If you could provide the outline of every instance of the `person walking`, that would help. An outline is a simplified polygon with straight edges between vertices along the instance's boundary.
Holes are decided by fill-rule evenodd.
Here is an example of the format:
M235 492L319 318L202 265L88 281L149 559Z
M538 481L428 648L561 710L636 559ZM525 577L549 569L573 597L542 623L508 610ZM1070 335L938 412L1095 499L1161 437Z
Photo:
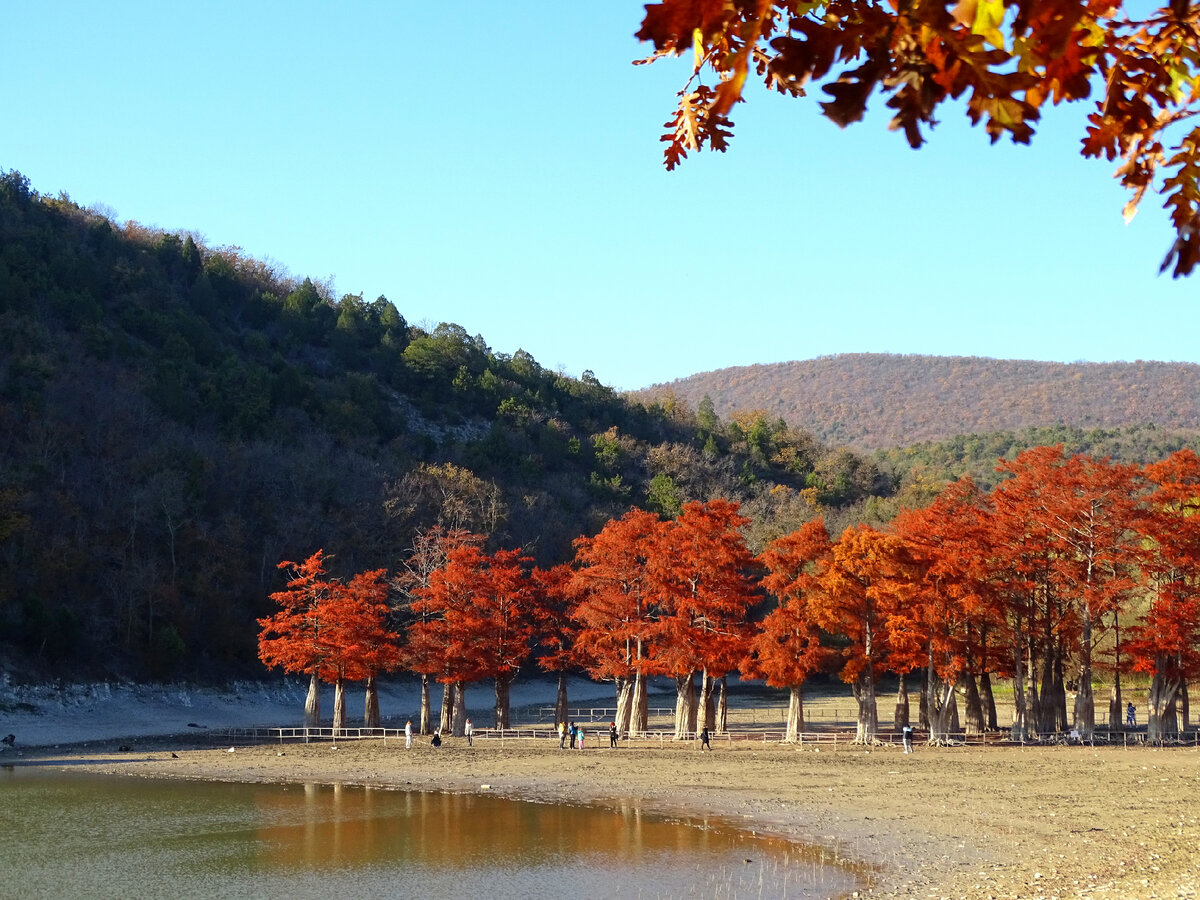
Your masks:
M616 748L618 745L618 734L615 722L611 722L609 731L610 743L610 748Z
M712 750L710 743L710 734L706 725L700 733L701 752L702 752L706 749L711 752Z
M405 729L405 750L411 750L413 737L413 731L411 719L409 719L406 724Z
M468 741L469 746L473 747L473 727L470 719L469 718L465 720L464 733Z

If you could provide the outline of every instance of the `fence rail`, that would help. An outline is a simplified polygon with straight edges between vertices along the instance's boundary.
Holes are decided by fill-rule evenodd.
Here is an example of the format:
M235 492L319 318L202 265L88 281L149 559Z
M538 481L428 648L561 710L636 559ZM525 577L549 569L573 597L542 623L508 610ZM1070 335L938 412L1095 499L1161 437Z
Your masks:
M210 740L256 743L303 743L370 740L404 741L403 728L343 728L294 726L290 727L217 728L205 732ZM950 745L979 746L1063 744L1117 746L1146 743L1146 732L1132 729L1116 731L1099 729L1086 741L1072 731L1029 735L1025 741L1014 741L1008 731L975 734L955 733L945 743ZM754 742L763 745L788 742L787 730L774 728L739 728L709 735L714 746ZM533 725L502 729L490 728L473 730L474 739L489 741L525 740L554 742L559 740L557 729ZM667 749L686 748L699 745L699 735L695 732L677 740L675 729L655 729L620 740ZM794 743L798 746L811 745L837 747L854 745L855 730L829 728L802 732ZM608 727L584 725L585 747L607 747L609 743ZM1200 746L1200 730L1166 736L1164 744ZM900 730L877 731L876 744L900 747L902 739ZM913 742L918 747L929 742L928 731L913 731ZM413 736L420 740L428 740L428 736Z

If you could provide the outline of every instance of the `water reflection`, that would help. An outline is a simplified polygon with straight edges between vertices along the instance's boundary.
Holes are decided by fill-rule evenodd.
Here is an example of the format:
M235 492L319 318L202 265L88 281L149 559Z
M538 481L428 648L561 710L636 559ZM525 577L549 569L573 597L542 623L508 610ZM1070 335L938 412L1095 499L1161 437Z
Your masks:
M0 867L6 886L23 885L23 897L98 896L257 896L328 897L331 891L352 891L355 897L420 896L438 892L486 892L490 897L565 896L684 897L838 897L855 888L851 876L781 841L756 837L715 822L683 825L643 814L635 804L615 811L573 806L512 802L485 795L406 792L358 786L226 784L101 777L18 768L0 772Z

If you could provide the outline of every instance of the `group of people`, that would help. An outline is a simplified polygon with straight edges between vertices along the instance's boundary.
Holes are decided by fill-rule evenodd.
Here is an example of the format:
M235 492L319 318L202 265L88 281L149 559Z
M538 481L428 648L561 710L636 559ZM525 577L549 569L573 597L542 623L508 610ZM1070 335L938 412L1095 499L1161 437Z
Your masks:
M560 744L560 749L567 749L569 740L569 748L582 750L584 746L585 729L583 725L578 725L571 722L559 722L557 728ZM615 722L611 722L609 728L609 734L610 748L616 748L618 744L618 732Z

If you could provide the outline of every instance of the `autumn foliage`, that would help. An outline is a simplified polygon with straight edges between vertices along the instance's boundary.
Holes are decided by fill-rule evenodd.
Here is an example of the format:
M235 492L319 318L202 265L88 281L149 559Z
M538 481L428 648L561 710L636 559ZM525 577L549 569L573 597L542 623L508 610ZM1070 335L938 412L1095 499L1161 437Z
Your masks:
M1118 162L1117 176L1131 194L1124 215L1131 217L1148 189L1162 193L1177 235L1163 265L1177 276L1190 273L1200 259L1200 128L1188 122L1200 108L1200 69L1196 48L1200 10L1184 1L1157 8L1108 0L970 0L943 2L865 3L860 0L749 0L665 0L648 4L637 37L654 45L653 59L665 55L689 54L693 66L665 135L667 168L674 168L688 153L705 147L725 151L732 132L731 114L752 77L786 96L801 97L816 83L827 97L820 105L824 115L842 127L862 119L872 95L883 95L892 114L889 129L901 131L912 148L920 147L943 104L959 100L972 124L982 123L993 142L1005 136L1016 143L1029 143L1044 106L1086 100L1094 104L1082 142L1082 155Z
M1071 727L1086 738L1099 728L1092 688L1097 670L1109 675L1108 727L1122 726L1122 676L1134 670L1151 676L1150 735L1157 740L1174 731L1186 684L1200 674L1200 459L1188 450L1143 468L1066 453L1057 446L1034 448L997 464L1003 479L988 493L966 478L947 486L927 505L903 510L887 527L853 526L832 540L821 517L771 541L756 558L746 544L747 519L730 500L688 501L672 519L634 508L575 542L574 562L539 570L520 549L485 550L485 536L435 530L415 548L404 574L389 585L380 569L344 580L327 577L321 550L301 563L282 563L290 575L286 590L271 595L281 610L261 620L260 657L266 664L340 685L402 665L445 686L443 721L460 733L466 685L487 679L496 683L496 725L508 727L508 687L535 653L542 669L562 674L574 668L615 685L621 734L646 731L646 684L652 676L671 678L677 687L676 738L721 726L713 695L728 673L789 690L788 738L797 740L804 731L802 684L817 671L835 673L851 687L859 706L857 740L871 743L878 731L877 683L887 673L901 678L895 721L908 721L906 678L920 676L920 719L934 740L946 740L960 729L959 702L965 702L965 731L998 730L992 677L1012 679L1015 712L1011 735L1021 740ZM390 615L404 618L403 639L388 628ZM389 588L408 600L388 607ZM566 715L564 680L557 708Z

